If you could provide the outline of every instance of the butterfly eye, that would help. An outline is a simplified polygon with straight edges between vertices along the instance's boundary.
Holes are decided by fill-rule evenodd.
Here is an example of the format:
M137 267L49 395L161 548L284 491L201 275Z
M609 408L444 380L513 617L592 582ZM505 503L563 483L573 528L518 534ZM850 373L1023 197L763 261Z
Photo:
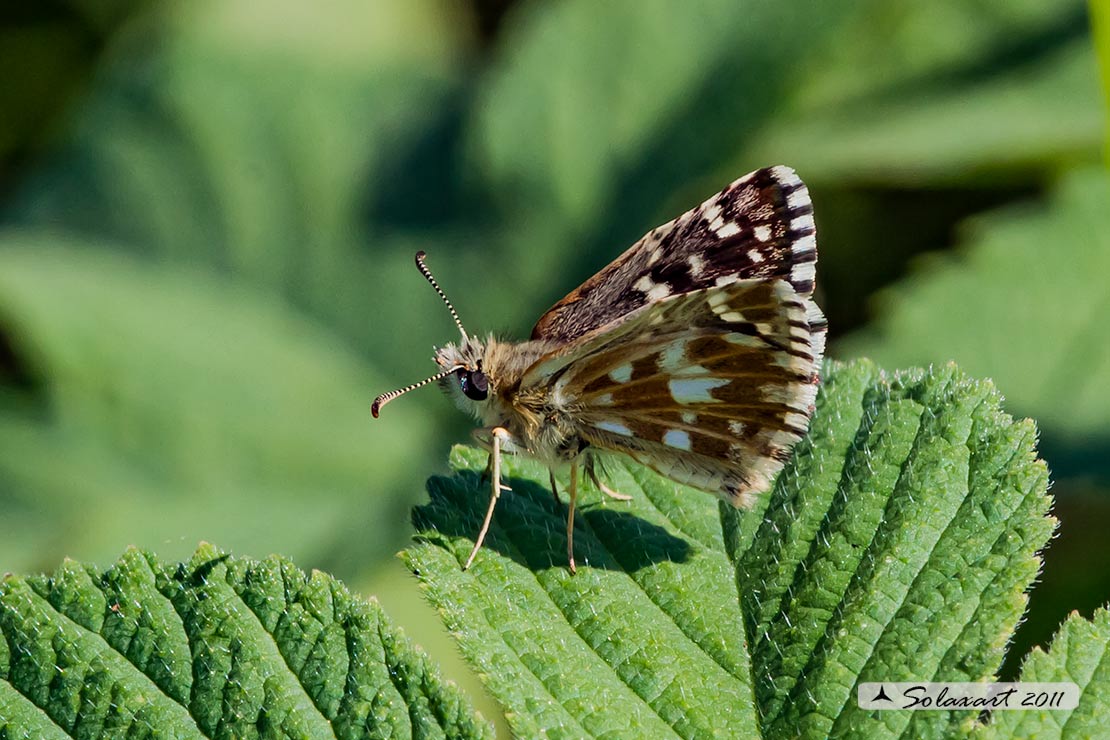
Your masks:
M459 379L460 387L465 395L469 398L476 401L481 401L486 399L488 395L488 380L486 375L480 370L473 370L460 369L457 374Z

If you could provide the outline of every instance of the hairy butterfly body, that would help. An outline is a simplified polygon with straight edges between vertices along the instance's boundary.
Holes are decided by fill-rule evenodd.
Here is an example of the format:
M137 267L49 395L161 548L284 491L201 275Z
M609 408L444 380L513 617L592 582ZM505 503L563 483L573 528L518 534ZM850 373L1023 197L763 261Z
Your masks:
M475 434L490 450L491 497L486 517L464 569L470 565L482 544L499 494L501 453L528 454L553 469L569 464L568 560L574 572L573 521L580 467L601 490L619 497L596 479L594 454L599 451L621 452L676 481L711 492L738 507L747 507L767 489L806 430L814 407L827 323L812 298L817 255L813 211L807 190L792 169L780 166L750 172L698 207L654 230L551 308L538 321L528 342L511 342L469 335L418 253L417 265L447 305L463 338L438 349L434 358L442 371L427 380L377 397L372 408L375 417L386 402L415 388L435 381L483 425Z

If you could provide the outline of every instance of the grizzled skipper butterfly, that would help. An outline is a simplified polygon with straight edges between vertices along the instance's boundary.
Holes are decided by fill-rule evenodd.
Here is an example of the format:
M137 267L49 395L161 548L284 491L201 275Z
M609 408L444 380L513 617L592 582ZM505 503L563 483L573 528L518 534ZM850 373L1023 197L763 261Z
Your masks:
M672 480L711 492L735 506L747 508L768 489L798 440L806 433L814 407L827 321L812 299L817 255L813 210L807 189L791 168L779 166L758 170L739 179L695 209L655 229L547 311L537 323L528 342L511 342L468 334L418 252L416 265L446 304L462 335L460 341L438 348L434 359L442 371L426 380L379 396L372 404L373 415L399 395L435 381L483 425L474 435L491 452L487 471L492 485L488 510L464 569L469 567L483 543L501 490L501 453L523 453L537 458L551 470L569 463L568 559L574 573L573 526L580 466L599 490L621 498L597 479L595 454L600 451L623 453Z

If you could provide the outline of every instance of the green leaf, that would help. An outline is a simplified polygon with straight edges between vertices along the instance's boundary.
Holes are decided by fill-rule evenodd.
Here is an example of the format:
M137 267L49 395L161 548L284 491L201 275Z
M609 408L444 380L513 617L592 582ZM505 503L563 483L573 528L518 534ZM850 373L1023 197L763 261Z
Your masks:
M866 183L869 188L881 183L919 188L924 181L936 185L967 185L978 180L1011 180L1031 171L1053 170L1061 162L1096 161L1104 128L1104 113L1098 101L1098 70L1089 38L1080 38L1024 65L956 84L912 87L909 94L901 91L853 100L807 102L764 129L744 153L745 160L771 161L789 152L790 162L812 183L843 186L845 182Z
M1106 0L1090 0L1091 20L1093 36L1101 70L1103 109L1106 117L1105 142L1105 154L1110 164L1110 3Z
M533 4L507 19L503 50L485 82L468 142L493 194L518 214L539 219L531 233L557 230L563 239L632 237L674 212L663 200L686 205L729 178L766 163L785 161L802 171L807 180L848 176L949 179L960 164L1001 167L1055 164L1055 157L1092 154L1101 135L1096 76L1082 0L1020 1L984 4L945 0L923 3L864 0L819 3L704 1L683 4L573 1L554 4ZM521 265L544 276L550 266Z
M772 118L740 152L733 169L743 171L746 162L787 160L812 185L829 188L891 186L912 188L1039 180L1065 162L1096 160L1103 131L1103 116L1097 97L1097 70L1083 0L1014 0L1010 2L968 3L957 0L935 0L925 3L860 0L818 54L813 54L791 93Z
M445 684L423 654L392 623L376 602L357 599L341 584L323 573L306 574L276 555L261 562L232 557L204 544L188 562L172 565L133 548L106 572L68 559L51 577L5 576L0 587L0 735L7 737L136 737L459 738L492 737L492 730L452 685Z
M555 506L540 465L514 459L485 547L469 571L460 570L485 509L484 454L461 447L452 454L457 476L430 481L431 501L414 514L419 539L403 556L520 736L782 737L863 734L872 737L944 737L975 720L964 713L865 713L854 706L855 684L875 680L978 680L993 677L1025 605L1024 591L1039 570L1038 552L1052 532L1045 465L1035 457L1033 423L1013 421L999 409L1000 398L989 382L971 380L952 366L887 376L868 363L828 366L813 425L761 508L742 513L622 460L609 460L611 484L634 497L630 503L612 502L587 487L575 537L580 572L572 577L565 567L565 506Z
M935 87L943 87L971 80L982 81L992 78L999 69L1027 64L1041 55L1049 56L1089 35L1084 0L1008 0L1004 2L967 3L960 0L933 0L927 4L903 0L864 0L853 8L855 14L829 42L826 50L815 58L799 90L799 102L811 113L849 101L889 96L909 98Z
M1095 737L1105 735L1107 718L1110 706L1110 611L1104 608L1096 610L1092 620L1087 621L1074 612L1064 623L1054 638L1049 652L1036 648L1025 658L1019 680L1031 682L1075 682L1080 690L1079 706L1073 710L1033 711L995 711L990 725L982 729L979 737L996 738L1034 737L1041 738L1078 737Z
M396 187L398 160L430 133L460 81L466 24L455 10L436 0L330 0L310 6L291 0L175 4L120 33L77 116L51 160L6 203L5 220L26 226L62 228L129 247L143 254L220 270L281 295L371 347L390 336L380 326L368 328L367 314L401 316L407 301L379 301L372 288L400 274L411 278L411 247L402 261L382 260L389 241L366 218L366 206ZM160 43L149 42L154 28Z
M941 713L883 713L878 717L855 706L855 684L861 681L898 680L976 681L993 676L1002 661L1004 646L1024 611L1026 589L1039 571L1037 552L1051 535L1054 521L1048 517L1047 470L1034 456L1035 428L1031 422L1014 422L998 408L1000 397L989 382L974 381L952 367L898 373L889 382L873 382L859 395L859 381L842 394L834 373L810 435L796 454L796 464L787 470L749 547L739 547L738 570L761 703L771 735L837 736L862 731L869 736L947 737L968 717Z
M869 356L884 364L900 366L955 360L970 373L995 378L1016 411L1035 417L1043 431L1078 443L1103 433L1110 414L1110 395L1103 392L1110 382L1110 326L1105 319L1110 307L1110 292L1104 277L1110 271L1110 178L1103 169L1090 169L1069 172L1046 204L1020 204L977 218L966 227L959 252L923 258L910 278L884 292L878 301L874 326L835 345L840 356Z
M400 545L399 540L364 537L366 523L398 516L402 505L396 496L407 471L391 462L409 449L411 439L427 438L428 428L416 418L397 418L390 429L371 426L368 405L373 389L387 384L336 338L272 298L221 276L143 261L101 245L43 235L0 236L0 326L39 388L29 394L0 394L0 570L41 569L58 548L91 561L111 557L123 541L170 550L174 558L188 555L187 543L218 536L240 549L268 552L279 542L286 551L317 564L380 556Z
M514 465L513 493L503 496L486 547L468 573L459 570L467 543L477 530L484 506L477 474L484 467L484 456L470 448L455 448L452 464L466 473L452 479L431 480L432 503L417 511L416 524L423 544L405 552L406 561L421 578L467 657L505 708L508 721L518 736L597 737L610 733L620 736L667 737L679 726L688 734L706 734L714 727L754 728L757 720L744 649L739 606L729 585L734 580L709 500L685 500L668 484L631 467L612 465L612 484L638 497L632 509L586 504L581 512L588 525L578 531L579 575L571 577L565 566L564 509L555 509L550 492L534 481L546 480L535 465Z
M820 3L701 0L680 4L574 0L553 4L535 3L525 6L505 29L503 53L486 78L469 134L469 148L492 196L528 223L528 233L557 243L623 234L629 241L659 216L673 217L669 207L659 212L662 199L678 195L677 203L695 202L718 182L698 185L694 195L678 193L676 185L716 171L724 154L736 151L746 137L773 114L777 100L802 62L836 29L856 0ZM534 247L518 267L541 285L554 268L552 251Z

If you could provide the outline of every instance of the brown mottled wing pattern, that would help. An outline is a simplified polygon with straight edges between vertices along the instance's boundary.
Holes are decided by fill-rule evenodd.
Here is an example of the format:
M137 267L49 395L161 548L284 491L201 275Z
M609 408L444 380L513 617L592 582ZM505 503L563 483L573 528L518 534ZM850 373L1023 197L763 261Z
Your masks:
M787 280L799 296L808 300L813 294L817 254L813 210L807 188L790 167L778 166L758 170L745 175L699 206L668 223L652 230L623 254L549 309L533 328L532 338L570 341L654 301L740 280L781 278ZM809 314L812 331L824 334L824 319L815 306Z
M737 506L750 506L757 494L767 490L795 444L806 432L814 407L827 323L812 298L817 254L813 212L807 189L791 169L779 166L750 173L698 207L649 234L547 312L534 327L532 338L565 342L525 372L521 387L546 387L556 407L565 410L580 437L595 447L625 453L671 479L713 492Z
M807 303L787 280L745 280L657 301L581 338L569 352L558 351L534 364L525 375L522 386L543 385L549 389L556 404L571 411L581 437L595 447L621 452L677 481L713 492L737 506L750 506L756 494L766 491L796 442L806 433L816 394L821 348L809 324Z

